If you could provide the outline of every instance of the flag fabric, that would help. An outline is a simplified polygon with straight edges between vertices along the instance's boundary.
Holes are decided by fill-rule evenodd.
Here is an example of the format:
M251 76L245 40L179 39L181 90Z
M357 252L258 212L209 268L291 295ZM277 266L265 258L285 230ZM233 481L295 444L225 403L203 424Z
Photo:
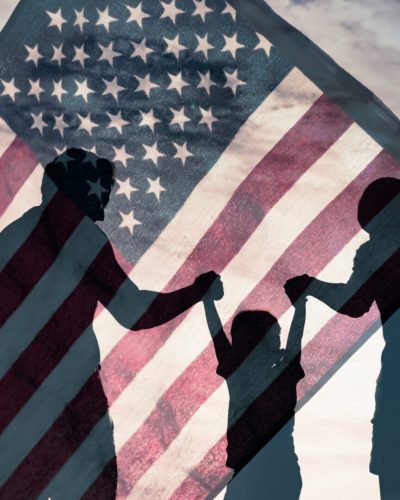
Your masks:
M357 222L357 203L365 188L375 179L385 176L398 177L398 163L274 47L222 0L193 2L189 0L127 2L22 0L0 37L1 184L0 226L3 230L30 206L39 203L43 166L68 147L88 149L115 162L116 184L102 228L110 240L123 268L140 288L169 292L192 282L198 274L212 269L222 275L226 296L216 305L228 333L235 313L248 309L270 310L287 332L293 313L283 287L287 279L302 273L344 281L343 271L366 238ZM170 322L151 330L131 332L118 325L107 310L99 306L93 323L100 349L101 375L113 423L118 469L118 498L204 498L217 495L232 475L225 464L228 403L227 387L216 373L217 362L201 304ZM92 415L80 443L57 451L59 461L40 474L34 473L35 456L46 452L46 439L56 432L64 414L62 405L42 426L40 435L31 436L14 452L2 447L1 497L26 498L27 492L18 490L23 475L33 474L30 496L47 499L54 490L63 498L63 484L73 484L75 497L101 498L102 482L108 462L92 468L90 441L101 432L106 415ZM346 318L315 302L308 306L302 356L305 378L297 385L299 410L354 350L379 325L379 315L376 307L359 319ZM73 348L79 349L79 336L50 373L46 375L34 394L20 399L3 428L2 444L12 443L12 422L24 412L39 416L47 391L62 366L71 366ZM84 373L71 379L68 404L76 403L88 377ZM254 389L255 400L268 388L261 384ZM74 470L85 468L84 478L76 482Z

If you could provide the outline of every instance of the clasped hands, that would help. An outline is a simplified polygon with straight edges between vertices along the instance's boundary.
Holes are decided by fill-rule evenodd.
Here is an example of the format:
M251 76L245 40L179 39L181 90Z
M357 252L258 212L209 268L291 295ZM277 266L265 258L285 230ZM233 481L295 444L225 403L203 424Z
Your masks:
M290 300L292 304L296 304L294 303L301 298L305 298L305 293L310 285L315 279L305 274L299 276L291 278L292 279L287 280L284 286L285 291Z

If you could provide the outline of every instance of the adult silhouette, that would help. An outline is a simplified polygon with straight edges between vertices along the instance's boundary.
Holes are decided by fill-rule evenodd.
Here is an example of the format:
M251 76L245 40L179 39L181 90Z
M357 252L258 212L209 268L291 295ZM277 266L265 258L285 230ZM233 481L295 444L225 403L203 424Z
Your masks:
M104 220L104 209L108 202L114 181L113 163L82 150L70 149L47 166L42 185L43 204L30 210L0 234L0 294L1 298L0 327L0 498L37 498L85 439L92 450L74 472L74 478L57 491L46 490L46 495L58 499L78 498L75 488L83 481L87 470L94 467L101 471L104 464L108 463L98 482L99 492L92 491L93 498L115 499L117 475L112 423L108 417L108 404L99 376L100 364L99 349L92 324L98 302L102 303L125 329L136 330L155 327L182 313L201 299L217 276L212 272L197 277L192 285L168 294L141 290L132 282L118 264L107 237L94 222ZM91 432L96 425L101 427L96 434Z
M208 325L213 341L218 363L217 373L226 380L229 393L229 401L227 435L227 458L226 465L234 471L233 479L228 484L225 499L233 500L247 498L269 500L298 500L301 492L302 482L293 440L295 406L297 401L296 384L305 376L301 364L301 341L305 318L305 300L298 300L287 343L286 349L281 349L280 338L280 328L275 317L268 312L251 310L240 312L233 320L231 334L232 342L229 341L224 331L213 301L222 297L222 284L217 281L203 299Z
M358 249L355 257L352 275L347 283L329 283L304 275L289 280L286 285L287 291L294 301L302 292L324 302L336 311L354 317L359 317L369 310L375 300L381 315L385 345L381 359L381 370L377 381L376 394L376 405L373 420L373 433L370 472L379 475L380 493L382 500L391 500L400 498L400 369L400 310L400 180L395 178L382 178L375 181L367 187L361 198L358 208L358 220L362 228L369 233L370 239Z

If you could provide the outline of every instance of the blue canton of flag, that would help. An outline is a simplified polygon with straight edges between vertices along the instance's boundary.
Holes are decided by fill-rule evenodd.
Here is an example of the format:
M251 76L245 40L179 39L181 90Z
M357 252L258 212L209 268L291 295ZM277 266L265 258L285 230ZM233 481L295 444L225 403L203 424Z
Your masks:
M169 3L149 0L137 3L94 1L55 2L42 0L22 3L15 21L4 34L0 51L1 113L6 122L30 145L43 164L66 147L82 147L115 161L117 183L103 228L129 261L136 262L170 221L202 178L207 174L248 117L289 72L291 65L264 38L260 39L226 2L218 0L210 1L174 0Z

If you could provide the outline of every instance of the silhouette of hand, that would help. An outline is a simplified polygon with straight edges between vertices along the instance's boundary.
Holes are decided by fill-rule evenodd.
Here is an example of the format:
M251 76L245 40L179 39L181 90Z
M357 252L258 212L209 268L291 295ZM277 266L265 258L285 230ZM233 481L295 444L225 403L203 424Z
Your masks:
M210 291L211 293L211 287L214 291L214 284L215 286L215 293L217 296L218 282L221 289L219 291L221 296L218 298L222 298L223 292L222 283L219 276L213 271L212 271L202 274L195 279L194 285L200 290L203 296ZM217 300L219 299L214 299Z
M222 299L224 295L224 292L223 283L220 277L218 276L209 289L204 298L204 300L209 300L216 301Z
M310 285L314 278L313 278L305 274L300 276L289 279L284 285L285 291L287 295L292 303L296 302L304 293L309 285Z

